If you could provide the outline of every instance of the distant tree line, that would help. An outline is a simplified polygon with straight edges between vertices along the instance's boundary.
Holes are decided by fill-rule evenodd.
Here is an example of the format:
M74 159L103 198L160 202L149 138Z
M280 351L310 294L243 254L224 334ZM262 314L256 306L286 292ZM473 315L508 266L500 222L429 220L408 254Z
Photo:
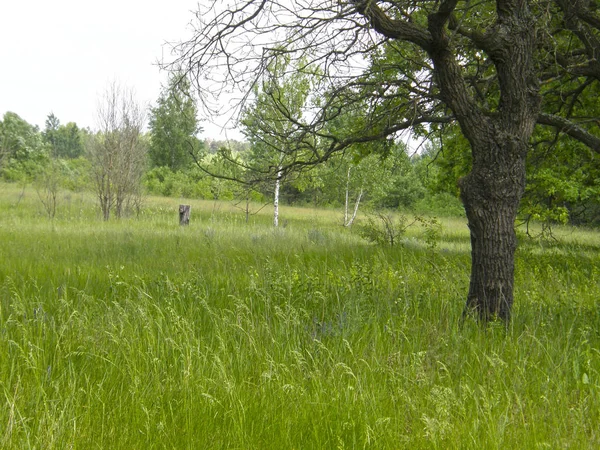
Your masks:
M30 124L13 112L6 112L0 121L0 179L7 182L33 183L49 216L55 216L58 189L95 191L103 219L139 212L143 194L218 200L245 201L247 214L250 202L273 202L277 180L266 175L280 161L286 129L269 129L286 120L269 103L276 94L276 104L287 103L288 115L298 104L316 100L308 95L311 79L305 74L276 85L267 80L255 90L255 101L244 110L241 127L248 141L201 139L197 136L202 130L197 118L198 112L186 78L174 73L154 104L147 112L136 102L132 92L113 83L100 101L97 109L98 129L82 128L72 121L63 125L54 113L48 114L44 130ZM464 214L459 199L459 180L467 174L471 164L469 148L462 134L450 126L428 133L430 140L416 152L400 141L383 140L354 146L307 170L289 171L282 177L277 200L285 204L340 208L342 224L351 225L358 209L416 209L437 214ZM543 146L535 147L528 157L528 186L521 203L521 220L597 225L600 221L600 168L595 153L582 151L580 144L561 140L555 143L551 159L543 153ZM329 126L349 130L361 119L344 116ZM295 73L289 68L272 68Z

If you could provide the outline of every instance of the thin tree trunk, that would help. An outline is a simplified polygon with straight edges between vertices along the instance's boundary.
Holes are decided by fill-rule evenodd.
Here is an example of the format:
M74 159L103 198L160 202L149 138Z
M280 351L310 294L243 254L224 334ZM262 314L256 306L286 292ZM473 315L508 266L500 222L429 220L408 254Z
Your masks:
M279 221L279 195L281 182L282 170L281 164L278 168L277 176L275 185L274 196L274 227L278 227Z
M345 227L347 226L348 220L349 198L349 189L350 179L351 167L348 167L347 176L347 180L345 194L345 199L344 216L344 220L343 222Z
M245 223L247 224L249 223L249 219L250 209L249 210L250 203L250 199L249 190L246 191L246 196L245 215Z
M357 198L355 204L352 216L349 221L345 221L345 226L348 227L352 226L354 221L355 221L359 207L360 202L362 198L364 191L362 187Z
M111 190L110 181L107 175L101 175L100 178L98 196L99 194L100 203L104 221L108 221L110 217L110 210L112 206L112 194Z

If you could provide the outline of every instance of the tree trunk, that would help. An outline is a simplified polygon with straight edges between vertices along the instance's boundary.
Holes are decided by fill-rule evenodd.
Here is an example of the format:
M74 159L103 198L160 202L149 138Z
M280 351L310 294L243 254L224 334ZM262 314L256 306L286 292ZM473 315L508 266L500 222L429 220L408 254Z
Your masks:
M278 227L279 221L279 195L281 180L282 172L282 168L283 167L279 166L275 185L274 194L274 227Z
M343 223L346 228L348 221L349 199L349 189L350 179L351 167L348 167L347 176L346 188L345 193L344 217L344 219Z
M248 224L249 222L250 208L249 210L250 204L250 199L249 190L246 190L246 196L245 215L245 223Z
M358 196L356 200L354 208L352 217L349 220L345 221L344 227L351 227L353 224L356 218L360 203L361 200L364 192L365 191L361 188Z
M483 321L498 319L509 322L513 301L514 269L514 259L517 242L514 226L520 200L523 194L525 185L525 164L526 142L520 154L515 154L514 149L499 148L495 151L485 152L486 157L478 159L470 174L461 181L461 196L465 209L470 231L472 260L470 286L463 316L472 311Z
M181 226L184 226L189 225L191 209L191 205L179 205L179 222Z
M474 310L481 320L486 321L497 318L509 323L513 301L514 271L514 259L517 242L514 227L514 223L525 185L525 162L530 140L540 109L539 84L535 72L534 50L536 43L535 19L529 9L529 2L504 0L497 0L497 20L486 33L475 37L479 46L488 54L497 72L499 91L499 104L493 114L480 107L467 87L463 70L452 51L446 25L453 8L440 8L439 12L428 17L433 44L428 51L434 63L436 79L439 85L443 101L450 107L471 147L473 161L471 171L460 183L462 201L465 207L471 237L472 255L471 280L464 314ZM441 2L448 7L457 2Z
M112 205L113 200L111 191L110 180L107 175L103 175L100 182L97 188L99 191L98 193L100 201L101 209L103 216L104 221L108 221L110 217L110 212Z

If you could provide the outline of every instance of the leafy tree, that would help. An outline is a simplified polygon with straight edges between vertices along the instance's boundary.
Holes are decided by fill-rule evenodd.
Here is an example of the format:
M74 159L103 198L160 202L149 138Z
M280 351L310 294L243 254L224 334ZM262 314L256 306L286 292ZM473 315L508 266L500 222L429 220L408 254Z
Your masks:
M251 145L249 162L247 168L259 175L275 170L274 201L274 226L278 227L280 186L283 178L282 168L286 163L287 148L297 139L298 130L293 121L300 121L308 106L311 79L309 74L302 71L292 65L288 57L284 56L279 58L273 58L270 62L264 78L254 91L254 100L243 112L241 123L243 132Z
M590 224L599 219L598 213L600 194L600 155L594 153L580 144L564 139L558 139L549 149L547 145L537 145L528 156L528 182L521 206L521 213L527 222L531 219L537 220L549 225L553 223L586 223Z
M174 64L184 68L206 100L221 91L205 80L218 81L250 91L276 57L287 56L320 67L319 85L322 100L316 109L299 120L282 107L278 109L296 129L294 145L288 146L284 165L273 168L272 175L319 163L357 143L391 138L409 127L425 133L425 125L456 124L470 147L471 161L468 174L459 180L460 197L464 205L471 234L471 280L464 313L474 311L483 321L497 317L508 322L513 304L514 258L517 243L514 224L526 183L526 162L534 129L540 124L600 152L600 139L595 121L573 114L569 105L588 95L600 79L598 60L600 25L597 0L503 0L472 2L465 0L431 0L419 1L353 0L325 3L315 0L292 2L276 0L235 0L225 5L213 0L209 22L199 25L193 38L179 46L180 56ZM349 111L362 119L349 130L327 128L329 123ZM285 48L269 46L268 42L286 42ZM203 11L197 17L210 16Z
M59 120L52 112L47 118L43 135L44 141L50 144L52 156L59 158L76 158L82 156L84 152L84 147L81 136L82 132L75 123L70 122L65 125L61 125Z
M47 160L47 149L36 126L31 125L16 114L12 112L6 112L0 124L0 167L3 177L9 181L26 180L30 179L43 167Z
M583 145L550 129L538 128L533 135L533 146L527 157L527 184L519 209L519 214L528 224L531 219L543 222L546 226L555 223L591 223L598 218L598 200L600 193L600 187L597 182L600 171L600 156ZM468 143L456 127L446 127L443 131L438 153L434 155L433 164L437 169L432 179L433 190L459 195L458 181L468 174L471 164L471 155ZM588 113L593 116L599 114L588 107Z
M43 135L45 141L52 145L53 149L56 149L58 138L57 140L56 134L60 126L60 122L58 118L57 118L52 111L47 117L45 124L45 129Z
M238 153L243 152L249 149L249 145L246 141L228 140L217 140L208 138L204 140L204 146L209 154L216 154L221 148L225 147L230 149L234 153Z
M379 191L379 195L372 200L376 206L386 208L392 208L411 209L415 207L416 203L424 197L426 190L416 171L416 162L408 155L407 150L404 145L395 145L386 159L382 161L383 168L387 172L388 176L378 181L381 185Z
M201 130L198 124L197 115L197 107L190 94L190 82L180 74L175 73L170 77L168 86L162 90L156 106L150 109L149 125L150 129L150 140L149 155L152 165L156 167L165 166L175 171L188 168L193 161L190 151L197 153L201 147L201 143L196 136Z
M404 145L399 144L391 146L388 154L380 154L373 150L363 156L356 152L332 157L323 166L323 170L319 171L319 185L322 190L322 198L325 202L335 205L343 205L344 211L343 225L349 226L353 224L361 204L366 204L373 208L388 208L409 207L413 205L416 200L410 192L420 186L419 180L413 177L411 181L415 183L414 188L408 185L408 175L412 170L410 163L404 149Z

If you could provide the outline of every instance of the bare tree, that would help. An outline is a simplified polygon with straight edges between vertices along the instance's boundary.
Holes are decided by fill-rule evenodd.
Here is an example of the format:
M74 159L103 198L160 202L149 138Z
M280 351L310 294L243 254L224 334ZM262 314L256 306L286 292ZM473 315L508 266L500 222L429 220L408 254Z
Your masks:
M49 219L54 219L58 204L58 193L60 188L62 175L61 165L57 158L50 156L50 157L47 167L37 175L33 185Z
M412 129L422 133L456 123L470 144L473 164L470 173L459 182L471 235L472 258L471 277L465 312L475 311L479 318L509 320L513 304L514 256L517 244L514 223L525 185L525 162L536 125L555 127L558 134L569 136L600 152L597 119L584 121L569 115L569 103L597 87L600 19L597 0L493 0L477 2L466 0L342 0L334 2L319 0L233 0L226 5L216 0L197 14L198 22L193 38L176 46L177 57L173 67L184 68L200 93L205 110L215 114L215 104L222 93L231 89L240 91L240 105L245 102L273 60L283 54L295 61L305 61L305 69L318 66L320 101L299 120L291 115L286 118L296 128L294 144L286 147L286 165L273 169L271 176L319 163L356 144L377 140L394 139L402 130ZM359 117L351 128L330 126L344 116ZM566 95L560 90L565 80L579 85Z
M140 192L141 177L146 166L147 150L142 138L142 133L145 117L144 111L135 100L132 89L124 89L112 82L99 103L97 113L98 131L90 141L88 147L88 154L92 164L92 171L94 186L104 220L108 220L113 209L117 218L120 218L129 202L135 201Z

